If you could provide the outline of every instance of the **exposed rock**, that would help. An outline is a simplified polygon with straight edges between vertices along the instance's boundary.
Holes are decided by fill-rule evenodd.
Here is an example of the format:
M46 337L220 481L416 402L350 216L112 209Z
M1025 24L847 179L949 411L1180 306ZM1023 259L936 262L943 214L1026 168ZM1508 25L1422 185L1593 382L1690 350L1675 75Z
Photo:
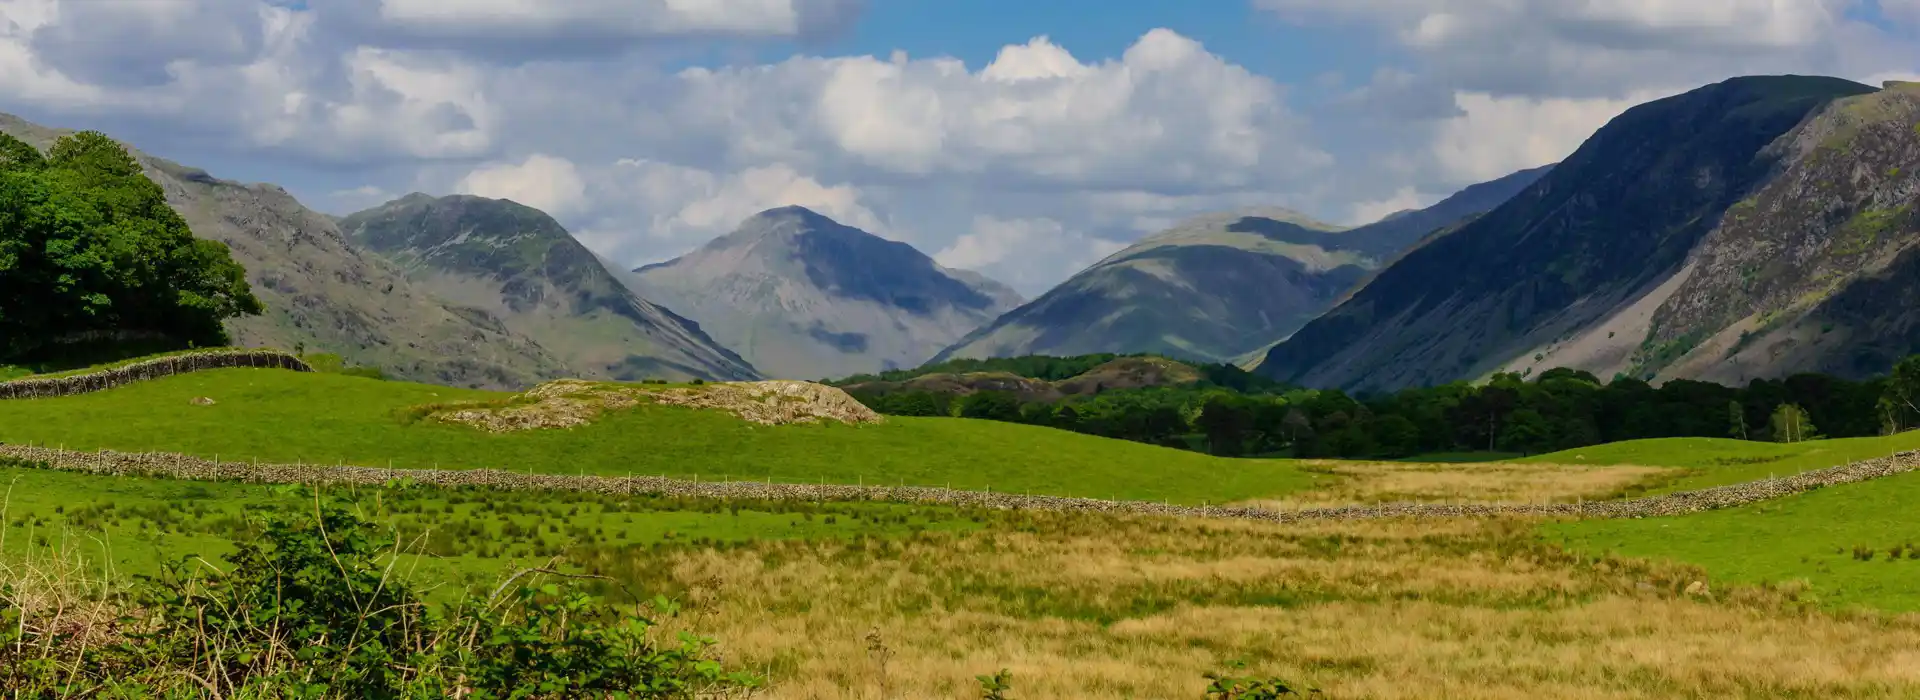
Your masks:
M782 425L832 420L850 424L880 423L884 419L837 388L806 382L784 380L713 383L682 387L603 383L569 379L546 383L506 401L477 405L453 405L431 411L427 418L443 422L465 424L495 433L538 429L569 428L590 424L605 412L634 408L645 402L727 412L747 421L764 425Z

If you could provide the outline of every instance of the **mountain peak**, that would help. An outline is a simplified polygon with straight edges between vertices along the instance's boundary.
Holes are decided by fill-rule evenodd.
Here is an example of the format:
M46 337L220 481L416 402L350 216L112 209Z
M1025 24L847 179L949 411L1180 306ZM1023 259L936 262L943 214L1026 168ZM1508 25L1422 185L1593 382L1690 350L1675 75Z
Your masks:
M781 377L839 376L919 364L935 351L1022 301L1012 290L976 274L945 269L907 243L886 239L800 206L782 206L747 217L734 231L674 260L636 268L636 289L685 311L724 344L734 347L759 368Z

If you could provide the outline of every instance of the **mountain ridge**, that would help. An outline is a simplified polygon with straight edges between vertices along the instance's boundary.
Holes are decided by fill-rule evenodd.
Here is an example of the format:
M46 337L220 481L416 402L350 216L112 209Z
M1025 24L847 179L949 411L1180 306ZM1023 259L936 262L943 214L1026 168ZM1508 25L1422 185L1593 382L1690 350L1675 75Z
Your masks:
M1427 208L1393 216L1349 230L1282 208L1253 208L1197 215L1146 237L1088 267L1036 299L983 326L935 356L933 360L1031 355L1160 354L1194 361L1234 363L1288 336L1374 273L1381 261L1427 233L1426 223L1486 210L1552 168L1546 165L1469 187Z
M733 230L677 258L636 268L625 280L640 295L662 299L709 329L713 336L771 375L789 378L843 376L919 364L943 346L1020 301L1016 292L977 273L947 269L908 244L878 237L798 205L771 208L749 217Z
M366 248L391 259L416 282L444 297L487 310L516 331L540 339L583 377L630 380L646 378L732 380L759 378L758 372L741 357L717 343L695 323L629 290L597 257L548 214L510 200L464 195L433 196L415 193L339 219L344 233Z
M1732 79L1631 108L1599 130L1550 173L1501 206L1411 250L1338 305L1269 351L1258 370L1271 378L1313 386L1382 391L1477 377L1498 370L1527 372L1558 364L1589 370L1632 367L1641 351L1625 341L1648 332L1654 311L1671 295L1698 244L1716 227L1721 214L1772 176L1778 164L1763 155L1764 148L1835 100L1871 92L1872 88L1839 79L1801 76L1756 76Z

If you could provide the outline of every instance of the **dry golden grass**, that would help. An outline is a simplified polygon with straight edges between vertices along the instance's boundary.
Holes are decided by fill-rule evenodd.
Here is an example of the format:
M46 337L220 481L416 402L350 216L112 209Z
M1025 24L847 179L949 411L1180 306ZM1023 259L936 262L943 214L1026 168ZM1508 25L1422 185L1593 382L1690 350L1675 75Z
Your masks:
M1205 673L1232 659L1247 659L1250 671L1308 682L1339 698L1433 698L1912 697L1920 693L1920 620L1812 613L1792 588L1715 590L1697 596L1682 592L1704 575L1689 567L1578 558L1540 544L1528 523L1513 520L1333 523L1301 525L1014 513L1007 523L973 534L925 535L906 541L768 543L745 549L648 554L635 563L690 591L695 617L680 622L717 637L730 660L773 675L772 698L977 698L976 675L1010 668L1016 698L1198 698ZM891 656L872 651L874 633Z
M1474 464L1370 463L1314 460L1302 463L1305 469L1319 473L1325 486L1292 494L1285 499L1248 501L1245 505L1285 509L1367 503L1406 502L1447 503L1547 503L1610 498L1655 486L1680 474L1682 470L1631 465L1605 466L1489 463Z

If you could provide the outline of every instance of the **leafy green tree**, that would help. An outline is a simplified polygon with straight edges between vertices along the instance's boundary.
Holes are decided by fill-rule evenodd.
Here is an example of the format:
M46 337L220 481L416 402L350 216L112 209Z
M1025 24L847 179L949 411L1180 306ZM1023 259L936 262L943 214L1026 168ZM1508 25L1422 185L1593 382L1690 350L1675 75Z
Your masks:
M1210 453L1219 456L1236 456L1244 454L1245 442L1251 427L1251 414L1240 401L1229 395L1215 395L1207 399L1197 421L1197 426L1205 436Z
M1820 438L1818 431L1811 422L1805 410L1796 404L1781 404L1774 412L1771 423L1773 437L1776 442L1791 443Z
M1013 393L1001 391L980 391L962 398L959 403L958 416L964 418L1016 422L1021 419L1021 403Z
M223 244L194 238L185 221L166 203L162 189L143 175L138 164L124 148L101 133L88 131L62 137L42 159L31 147L12 138L0 139L0 359L14 358L38 347L93 333L155 334L185 345L221 345L228 341L221 321L237 316L260 313L263 309Z
M1410 420L1404 416L1396 414L1389 414L1377 419L1374 430L1376 447L1384 457L1405 457L1418 453L1420 435L1418 427Z

